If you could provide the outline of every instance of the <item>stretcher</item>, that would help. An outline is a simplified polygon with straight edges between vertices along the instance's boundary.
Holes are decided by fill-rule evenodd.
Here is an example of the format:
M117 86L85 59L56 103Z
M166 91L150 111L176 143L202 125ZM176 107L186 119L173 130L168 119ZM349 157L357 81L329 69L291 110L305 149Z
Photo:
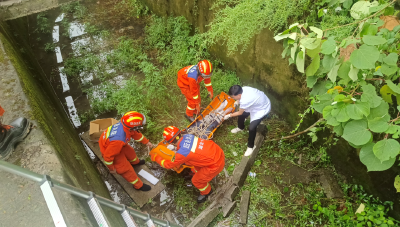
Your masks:
M193 122L187 126L187 128L182 130L182 134L192 134L200 138L208 140L212 138L214 133L224 120L223 117L227 114L231 113L235 111L235 100L225 93L221 92L222 93L215 97L212 101L204 110L201 114L197 116ZM154 148L150 152L150 154L156 154L167 160L171 160L175 156L175 152L166 148L169 144L167 141L163 140ZM172 169L178 173L180 173L186 168L195 168L192 166L182 165Z

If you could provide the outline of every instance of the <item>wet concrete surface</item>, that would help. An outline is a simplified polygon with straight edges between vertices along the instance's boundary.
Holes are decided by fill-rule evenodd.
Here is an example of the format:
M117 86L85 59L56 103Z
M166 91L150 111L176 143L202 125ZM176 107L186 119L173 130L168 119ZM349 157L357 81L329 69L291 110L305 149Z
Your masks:
M0 63L1 80L0 81L0 105L5 109L5 113L2 119L2 123L6 124L19 117L25 117L32 120L33 126L31 131L25 139L16 146L15 150L7 161L40 174L46 174L57 180L67 183L63 169L57 156L56 151L41 129L37 127L38 123L31 118L31 108L20 83L17 73L5 54L2 44L0 42L0 55L5 56L4 61ZM19 226L54 226L52 219L38 184L15 175L0 171L0 227ZM60 207L67 220L67 224L74 226L92 226L90 222L83 214L85 213L84 209L76 199L68 194L59 191L55 191L56 198L62 206Z

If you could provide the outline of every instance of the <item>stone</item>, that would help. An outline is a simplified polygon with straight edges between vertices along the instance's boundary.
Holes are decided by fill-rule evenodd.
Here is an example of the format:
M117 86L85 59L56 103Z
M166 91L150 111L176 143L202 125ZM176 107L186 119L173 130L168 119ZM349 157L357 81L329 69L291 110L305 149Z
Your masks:
M344 194L341 188L337 182L333 174L327 171L323 171L319 177L319 181L321 184L324 190L325 194L329 199L338 198L343 198L344 196Z
M224 195L224 198L228 199L229 201L233 201L236 196L237 195L239 191L239 187L237 185L233 184Z
M253 165L264 140L267 130L266 126L264 124L260 124L257 129L257 132L255 140L255 148L252 154L252 155L247 157L243 156L241 161L240 163L235 169L233 173L233 182L240 187L242 187L247 177L248 173Z
M212 222L216 216L220 213L218 206L211 206L212 204L208 207L187 226L190 227L197 227L208 226L208 224Z
M250 199L250 191L243 191L242 196L242 198L240 204L240 218L239 223L242 224L247 224L248 212L249 205Z
M222 209L223 217L225 218L229 216L233 211L236 207L236 201L231 202L229 201L225 206L224 205Z

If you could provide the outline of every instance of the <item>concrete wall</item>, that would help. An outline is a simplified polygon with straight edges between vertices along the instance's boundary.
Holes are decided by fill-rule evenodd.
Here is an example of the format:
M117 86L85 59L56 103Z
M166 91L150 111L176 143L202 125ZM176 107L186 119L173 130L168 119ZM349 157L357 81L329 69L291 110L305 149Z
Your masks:
M34 56L27 40L28 34L26 20L18 19L7 23L0 21L0 41L5 51L0 50L0 62L10 62L9 70L0 73L2 80L1 86L4 86L6 95L2 96L1 104L12 118L20 116L24 116L33 121L38 128L32 130L30 137L23 141L29 143L21 153L16 152L15 156L21 155L15 158L13 163L43 174L47 174L65 182L87 191L91 191L106 198L111 198L107 189L96 168L82 144L66 113ZM114 226L121 226L121 216L116 212L112 212L107 208L109 220L118 223ZM29 213L35 206L28 205L29 201L24 196L22 200L16 207L18 211L25 206ZM79 214L78 221L83 215L71 207L70 211L75 212L75 216ZM45 205L42 197L34 198L39 200L41 205ZM18 79L11 79L13 73L17 75ZM5 180L3 185L8 184L10 180ZM21 93L15 93L20 86ZM88 226L82 223L74 226ZM9 26L14 27L11 33ZM15 217L15 220L23 220ZM28 98L25 102L23 97ZM63 202L64 207L68 205ZM9 158L13 159L14 154ZM19 213L14 215L24 215ZM17 224L12 226L21 226Z
M304 111L304 106L307 104L303 94L308 94L305 84L303 76L298 73L294 67L288 67L288 60L282 59L281 54L283 50L282 43L275 42L273 38L273 33L265 28L261 33L253 38L244 53L237 52L231 56L227 55L226 47L222 45L215 45L209 49L209 52L224 63L226 68L236 71L238 76L241 78L245 85L256 87L264 91L271 100L273 112L281 116L286 118L288 122L294 125L298 123L298 113ZM183 16L201 32L208 30L207 25L214 19L214 15L210 8L214 1L206 0L141 0L151 11L160 16Z

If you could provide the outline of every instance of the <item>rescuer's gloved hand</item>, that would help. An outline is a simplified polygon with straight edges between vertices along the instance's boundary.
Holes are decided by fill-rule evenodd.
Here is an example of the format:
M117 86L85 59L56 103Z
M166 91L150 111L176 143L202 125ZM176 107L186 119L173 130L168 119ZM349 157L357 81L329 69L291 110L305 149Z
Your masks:
M167 146L167 149L174 151L176 150L176 147L174 145L170 144Z
M200 113L201 109L200 104L198 104L197 103L196 108L197 113Z
M154 146L150 141L145 145L150 148L154 147Z
M213 99L213 91L208 91L208 93L210 97L210 99Z
M229 114L228 114L224 116L224 120L228 120L229 119L231 115Z
M116 172L117 174L116 169L112 169L114 170L110 170L111 175L112 174L116 174Z

